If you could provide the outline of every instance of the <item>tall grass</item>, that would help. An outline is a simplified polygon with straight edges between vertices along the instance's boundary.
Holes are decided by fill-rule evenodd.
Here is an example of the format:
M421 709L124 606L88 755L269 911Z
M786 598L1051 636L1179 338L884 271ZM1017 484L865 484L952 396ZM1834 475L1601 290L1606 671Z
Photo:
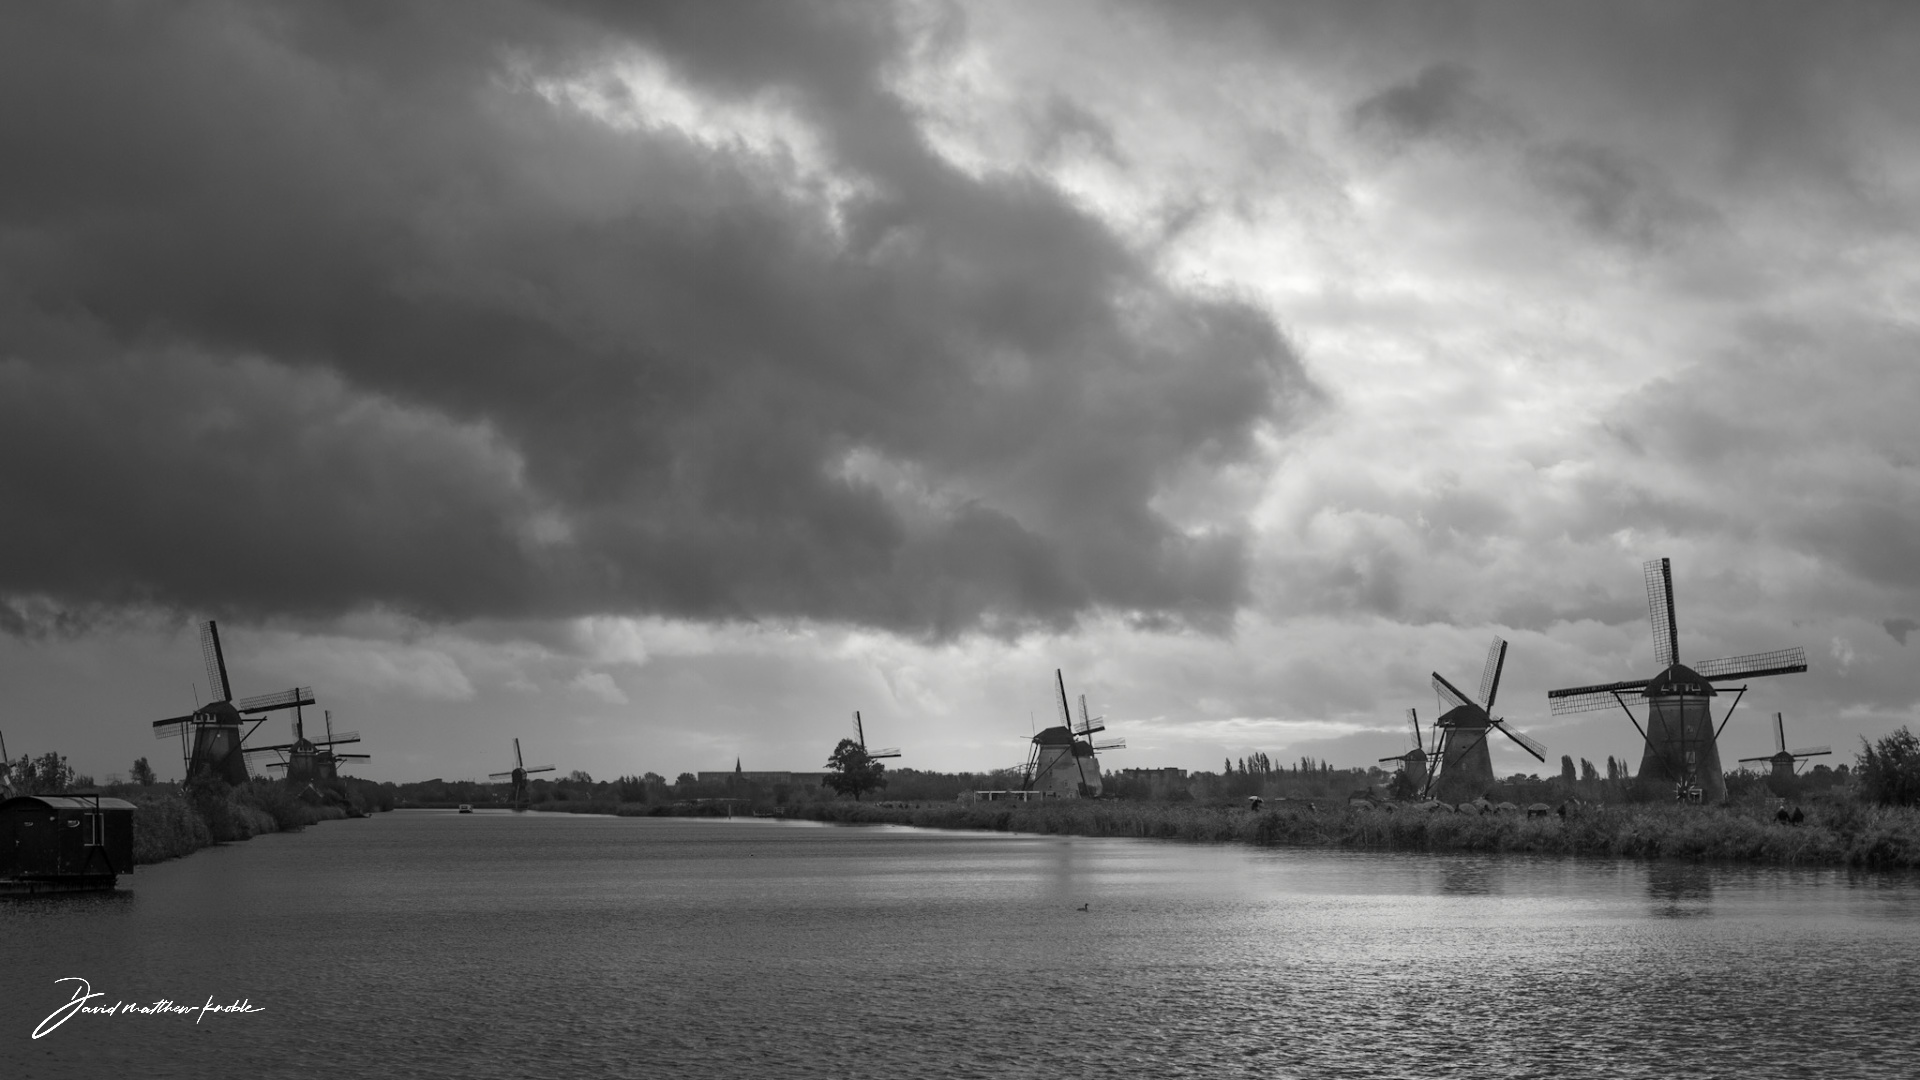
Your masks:
M975 803L906 808L846 802L821 803L802 809L801 815L816 820L852 823L899 823L926 827L1097 836L1128 836L1200 841L1387 851L1477 851L1790 865L1843 865L1887 869L1920 868L1920 810L1841 803L1814 807L1809 821L1795 828L1774 822L1770 809L1621 805L1573 809L1567 816L1529 818L1521 814L1461 814L1333 806L1317 809L1286 806L1255 813L1239 807L1120 801L1074 800L1055 803Z

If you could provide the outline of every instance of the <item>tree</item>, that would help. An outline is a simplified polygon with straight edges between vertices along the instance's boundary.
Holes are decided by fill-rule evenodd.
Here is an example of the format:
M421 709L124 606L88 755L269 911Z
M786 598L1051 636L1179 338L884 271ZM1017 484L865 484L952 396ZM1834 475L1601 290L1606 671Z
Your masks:
M592 777L586 771L576 769L571 772L567 778L568 782L580 784L593 784Z
M1920 739L1905 726L1874 743L1869 743L1863 738L1863 752L1859 757L1856 773L1863 793L1867 798L1886 805L1907 806L1920 803Z
M1598 773L1592 762L1582 757L1581 762L1581 779L1584 781L1597 781L1599 778Z
M130 775L133 783L139 785L150 785L156 783L156 777L146 757L140 757L134 762Z
M887 787L887 781L884 776L884 766L870 757L865 749L855 740L848 738L840 741L826 764L831 771L823 780L824 785L843 795L852 794L857 802L864 792Z
M1573 760L1570 755L1563 755L1562 760L1561 778L1569 784L1575 782L1577 774Z

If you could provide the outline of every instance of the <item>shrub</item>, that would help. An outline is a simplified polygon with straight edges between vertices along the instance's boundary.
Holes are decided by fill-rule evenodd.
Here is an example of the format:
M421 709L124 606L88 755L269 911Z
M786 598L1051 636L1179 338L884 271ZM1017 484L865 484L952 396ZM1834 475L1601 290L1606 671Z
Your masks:
M1910 806L1920 803L1920 739L1904 726L1873 744L1862 738L1863 748L1857 772L1862 795L1868 800L1890 806Z

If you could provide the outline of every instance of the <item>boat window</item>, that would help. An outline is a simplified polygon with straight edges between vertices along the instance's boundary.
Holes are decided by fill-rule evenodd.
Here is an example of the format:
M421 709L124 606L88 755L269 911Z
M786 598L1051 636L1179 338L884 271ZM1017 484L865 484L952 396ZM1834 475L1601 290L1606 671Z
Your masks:
M85 831L83 843L88 846L100 846L103 842L100 813L86 813L82 815L85 823Z

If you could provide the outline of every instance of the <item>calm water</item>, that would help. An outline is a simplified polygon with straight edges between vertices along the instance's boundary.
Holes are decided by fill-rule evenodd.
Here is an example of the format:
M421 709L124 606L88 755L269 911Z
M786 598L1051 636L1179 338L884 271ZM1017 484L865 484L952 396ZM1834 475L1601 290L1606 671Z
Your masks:
M1920 1069L1920 887L1911 879L1507 858L1382 856L780 823L402 812L254 840L139 871L117 895L0 902L0 1074L8 1077L259 1076L1137 1077L1164 1076L1363 1077L1914 1076ZM66 976L86 977L102 1003L246 999L264 1012L236 1015L79 1015L37 1042L29 1033L72 994Z

